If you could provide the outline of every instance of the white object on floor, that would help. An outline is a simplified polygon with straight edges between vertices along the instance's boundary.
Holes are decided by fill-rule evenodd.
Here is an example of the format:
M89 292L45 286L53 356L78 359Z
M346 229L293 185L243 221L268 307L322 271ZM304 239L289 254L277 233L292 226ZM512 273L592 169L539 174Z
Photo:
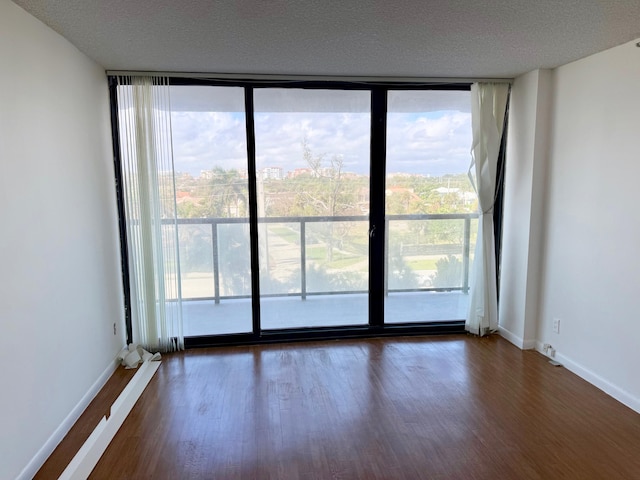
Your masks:
M159 367L161 362L157 361L145 361L138 370L111 407L110 417L103 418L60 476L58 480L86 480L94 468L130 412L140 396Z
M137 368L142 363L148 361L154 361L162 359L160 353L152 354L140 346L138 345L130 344L122 350L117 356L117 358L123 366L128 369Z

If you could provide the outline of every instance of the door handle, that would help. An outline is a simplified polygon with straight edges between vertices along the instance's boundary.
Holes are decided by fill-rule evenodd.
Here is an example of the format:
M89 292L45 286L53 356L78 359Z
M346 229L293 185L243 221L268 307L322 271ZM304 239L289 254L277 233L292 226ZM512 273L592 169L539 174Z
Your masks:
M369 237L372 238L375 236L375 231L376 227L374 224L371 229L369 231Z

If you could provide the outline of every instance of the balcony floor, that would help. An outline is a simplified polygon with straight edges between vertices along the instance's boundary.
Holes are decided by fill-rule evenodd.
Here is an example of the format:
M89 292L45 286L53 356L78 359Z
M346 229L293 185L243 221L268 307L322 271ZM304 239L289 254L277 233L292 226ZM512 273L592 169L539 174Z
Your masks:
M305 301L298 297L268 297L261 300L261 314L262 328L266 330L276 329L360 325L368 323L368 296L364 294L333 295L309 296ZM410 293L389 293L385 305L385 320L389 324L433 322L465 319L469 296L461 292L412 292ZM226 334L251 332L251 299L222 300L217 306L213 300L191 300L183 302L184 335L188 337L192 336Z

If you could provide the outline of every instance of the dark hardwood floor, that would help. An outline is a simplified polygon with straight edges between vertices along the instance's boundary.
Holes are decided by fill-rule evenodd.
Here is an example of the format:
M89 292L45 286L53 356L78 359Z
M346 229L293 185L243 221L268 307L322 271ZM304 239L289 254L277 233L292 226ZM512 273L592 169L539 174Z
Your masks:
M409 337L201 349L165 356L162 365L93 472L93 479L297 479L640 479L640 416L563 368L554 367L534 351L521 351L497 336L481 339L462 335L443 337Z
M121 368L116 370L102 389L96 396L62 441L39 470L34 478L40 480L57 479L93 431L103 417L110 415L111 406L133 376L137 370Z

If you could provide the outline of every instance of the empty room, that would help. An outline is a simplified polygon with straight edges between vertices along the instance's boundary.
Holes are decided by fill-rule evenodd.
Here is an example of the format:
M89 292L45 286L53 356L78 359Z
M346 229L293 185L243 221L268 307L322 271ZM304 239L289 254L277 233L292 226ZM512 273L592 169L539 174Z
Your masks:
M634 213L640 124L640 4L636 1L537 2L496 0L445 2L196 0L192 2L0 0L0 216L1 312L0 479L156 478L275 479L640 479L640 349L640 254L640 226Z

